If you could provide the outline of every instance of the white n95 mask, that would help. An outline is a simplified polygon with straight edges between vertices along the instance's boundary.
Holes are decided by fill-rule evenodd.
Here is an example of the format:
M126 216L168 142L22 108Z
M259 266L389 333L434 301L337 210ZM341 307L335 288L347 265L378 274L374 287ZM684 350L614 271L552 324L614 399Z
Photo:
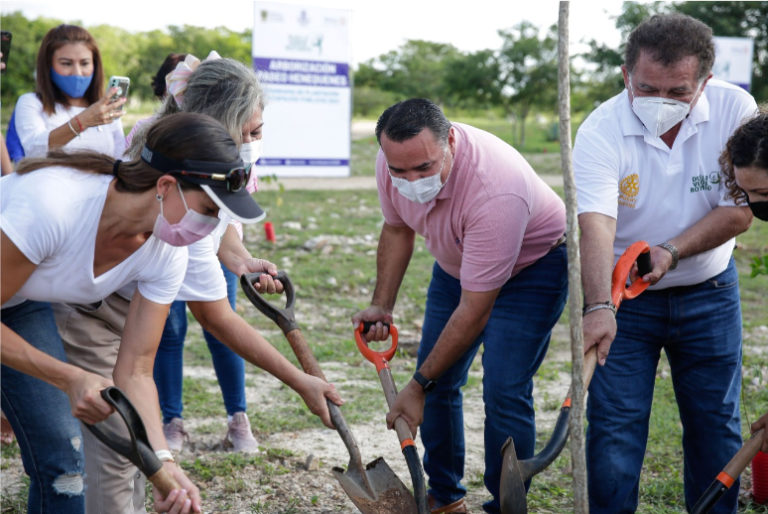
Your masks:
M637 96L632 88L633 98L632 109L649 132L655 137L659 137L668 131L677 124L686 118L689 113L691 108L691 104L677 100L661 97L651 97ZM699 84L693 96L694 100L702 84Z
M250 163L251 164L257 162L260 157L262 150L262 139L258 139L252 141L248 143L242 143L240 150L240 156L243 161L246 165Z

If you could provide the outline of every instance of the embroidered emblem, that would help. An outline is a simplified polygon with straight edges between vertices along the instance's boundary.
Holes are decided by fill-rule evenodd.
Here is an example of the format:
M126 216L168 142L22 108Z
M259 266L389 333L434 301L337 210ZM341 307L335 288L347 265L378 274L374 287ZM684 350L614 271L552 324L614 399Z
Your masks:
M618 204L627 207L632 208L636 207L637 196L639 192L639 174L634 173L629 175L620 181L619 188L619 195Z
M703 175L697 175L691 177L692 183L690 190L691 193L694 193L702 191L711 191L712 187L710 184L710 177Z

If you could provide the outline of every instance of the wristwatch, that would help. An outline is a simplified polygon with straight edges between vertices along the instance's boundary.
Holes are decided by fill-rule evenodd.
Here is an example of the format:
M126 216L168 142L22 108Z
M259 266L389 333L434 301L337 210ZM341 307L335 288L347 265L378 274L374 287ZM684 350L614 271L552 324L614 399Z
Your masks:
M666 250L671 253L673 260L671 265L669 269L673 270L677 267L679 260L679 253L677 248L668 241L656 245Z
M419 371L416 371L413 376L413 378L416 382L420 384L424 392L427 393L434 389L437 384L437 382L433 380L428 379L422 375Z

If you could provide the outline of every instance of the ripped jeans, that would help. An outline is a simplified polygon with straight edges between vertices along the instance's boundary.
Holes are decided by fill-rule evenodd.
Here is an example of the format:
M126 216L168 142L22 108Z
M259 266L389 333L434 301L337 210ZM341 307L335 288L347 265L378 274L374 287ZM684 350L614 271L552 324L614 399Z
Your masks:
M2 366L1 392L2 408L12 427L20 447L25 471L30 477L27 513L81 514L85 511L84 494L84 460L80 423L71 413L68 396L56 387L6 366ZM5 324L38 349L61 360L66 361L64 349L55 324L50 304L39 302L27 301L19 305L2 309L0 316Z

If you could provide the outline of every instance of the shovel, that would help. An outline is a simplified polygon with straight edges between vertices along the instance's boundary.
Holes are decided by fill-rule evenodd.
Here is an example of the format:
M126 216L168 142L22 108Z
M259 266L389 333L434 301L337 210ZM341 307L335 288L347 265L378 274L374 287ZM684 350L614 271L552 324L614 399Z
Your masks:
M508 438L502 447L502 466L500 482L500 493L501 513L506 514L527 514L526 484L531 478L549 466L561 452L566 443L569 430L568 425L572 393L572 388L562 405L550 439L541 452L528 459L518 460L512 438ZM646 241L637 241L628 247L616 263L612 276L611 302L618 308L622 300L635 298L650 285L639 278L652 270L650 259L650 247ZM587 389L595 369L597 358L597 346L590 349L584 356L583 373L585 390ZM626 286L630 272L637 261L639 277L630 285Z
M174 478L163 468L162 463L156 455L148 440L145 427L138 413L123 392L116 387L110 386L101 391L102 398L108 403L113 406L125 423L130 438L119 435L111 429L102 426L84 423L87 428L104 444L119 454L129 459L150 481L160 492L164 498L173 490L181 488Z
M387 464L381 456L364 467L358 445L345 420L338 406L327 400L331 419L348 451L350 458L346 471L339 467L334 467L332 472L354 505L364 514L417 513L417 508L412 494ZM246 295L256 308L277 324L284 333L304 371L309 374L326 380L320 367L296 323L293 306L295 297L293 285L284 271L280 271L275 278L283 284L286 297L286 306L279 309L264 299L254 287L253 283L258 282L261 272L241 275L241 287Z
M756 431L750 438L726 465L705 491L696 503L691 512L693 514L704 514L708 513L721 497L733 484L737 478L759 451L761 446L762 441L763 429Z
M355 331L355 338L358 348L365 358L375 365L385 396L388 405L391 409L397 396L397 390L388 363L397 350L398 333L395 325L389 325L389 331L392 341L390 348L382 352L377 352L371 349L362 339L362 333L370 330L370 324L361 323ZM430 510L428 505L425 480L419 456L409 428L407 422L399 416L394 423L395 429L410 472L419 514L429 514Z

